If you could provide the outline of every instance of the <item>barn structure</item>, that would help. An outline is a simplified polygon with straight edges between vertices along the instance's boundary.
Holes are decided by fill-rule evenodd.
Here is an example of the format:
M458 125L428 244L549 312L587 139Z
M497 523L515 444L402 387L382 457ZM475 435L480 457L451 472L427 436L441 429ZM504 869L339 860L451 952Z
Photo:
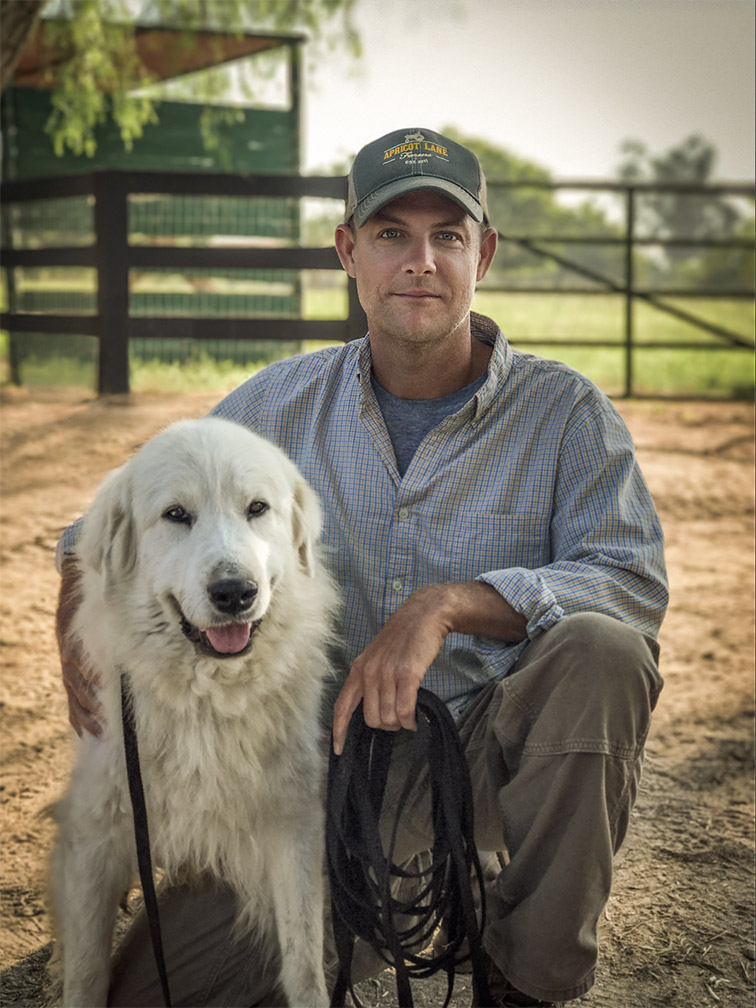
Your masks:
M46 125L52 112L51 93L60 56L48 41L47 22L38 24L2 97L2 181L42 179L88 173L98 169L200 173L297 174L300 166L302 36L205 30L189 31L159 24L136 25L136 50L154 80L170 88L199 72L251 60L253 77L260 82L260 95L209 105L190 100L162 99L157 109L158 122L148 124L127 150L112 118L96 127L96 153L91 157L66 150L57 157ZM300 233L300 201L290 196L231 196L220 191L213 195L140 194L129 199L129 244L221 247L225 244L278 247L298 244ZM129 310L131 315L242 318L295 318L301 316L301 278L298 270L225 269L214 267L177 271L158 268L137 271L130 277ZM94 197L87 195L20 202L4 207L2 245L7 248L59 247L91 244L94 231ZM8 269L7 296L9 312L70 313L78 315L96 312L96 278L92 269L59 267ZM210 340L133 339L129 352L136 358L182 361L203 354L245 362L279 355L289 349L280 343ZM70 335L62 337L26 332L13 336L13 366L18 370L48 356L94 358L98 350L92 337ZM204 140L209 118L216 142L210 149Z

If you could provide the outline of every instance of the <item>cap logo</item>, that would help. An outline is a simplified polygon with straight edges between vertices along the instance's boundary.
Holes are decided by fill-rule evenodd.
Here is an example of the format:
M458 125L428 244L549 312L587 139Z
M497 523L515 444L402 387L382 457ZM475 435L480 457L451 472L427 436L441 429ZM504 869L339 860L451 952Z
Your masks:
M345 217L360 228L384 205L418 190L436 190L458 204L475 221L487 220L484 180L478 159L472 151L431 129L406 128L393 131L364 146L356 155L349 173Z
M448 161L448 151L446 147L426 140L422 132L417 131L405 134L405 142L385 150L383 154L383 164L389 163L398 158L410 164L422 164L430 160L432 154Z

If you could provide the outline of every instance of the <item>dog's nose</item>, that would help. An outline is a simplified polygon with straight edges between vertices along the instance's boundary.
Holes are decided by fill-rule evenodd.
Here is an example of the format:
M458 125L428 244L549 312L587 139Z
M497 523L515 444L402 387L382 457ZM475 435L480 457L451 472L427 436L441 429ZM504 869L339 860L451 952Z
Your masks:
M219 579L208 586L208 596L215 607L220 611L229 615L239 615L251 607L258 591L258 587L255 583L245 579Z

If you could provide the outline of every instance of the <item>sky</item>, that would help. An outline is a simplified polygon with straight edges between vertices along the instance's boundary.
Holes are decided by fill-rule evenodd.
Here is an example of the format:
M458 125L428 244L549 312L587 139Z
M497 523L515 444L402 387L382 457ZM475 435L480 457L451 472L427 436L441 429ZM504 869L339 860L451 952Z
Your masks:
M313 172L352 156L360 146L394 129L455 126L468 135L483 137L549 169L556 179L600 179L615 175L621 141L630 136L644 141L653 153L663 153L692 133L702 133L720 151L715 173L719 180L742 181L754 179L754 3L750 0L358 0L354 19L362 40L363 56L356 62L337 52L306 68L304 111L303 170Z

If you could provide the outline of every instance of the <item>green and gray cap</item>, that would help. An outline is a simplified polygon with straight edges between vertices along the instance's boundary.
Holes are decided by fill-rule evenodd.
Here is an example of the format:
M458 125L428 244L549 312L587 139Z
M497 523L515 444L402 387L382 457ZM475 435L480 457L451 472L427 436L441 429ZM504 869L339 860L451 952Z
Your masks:
M467 148L431 130L413 128L394 131L364 146L356 156L349 174L345 220L354 219L355 226L359 228L386 204L410 192L421 190L435 190L451 198L476 222L489 222L485 178L476 155Z

